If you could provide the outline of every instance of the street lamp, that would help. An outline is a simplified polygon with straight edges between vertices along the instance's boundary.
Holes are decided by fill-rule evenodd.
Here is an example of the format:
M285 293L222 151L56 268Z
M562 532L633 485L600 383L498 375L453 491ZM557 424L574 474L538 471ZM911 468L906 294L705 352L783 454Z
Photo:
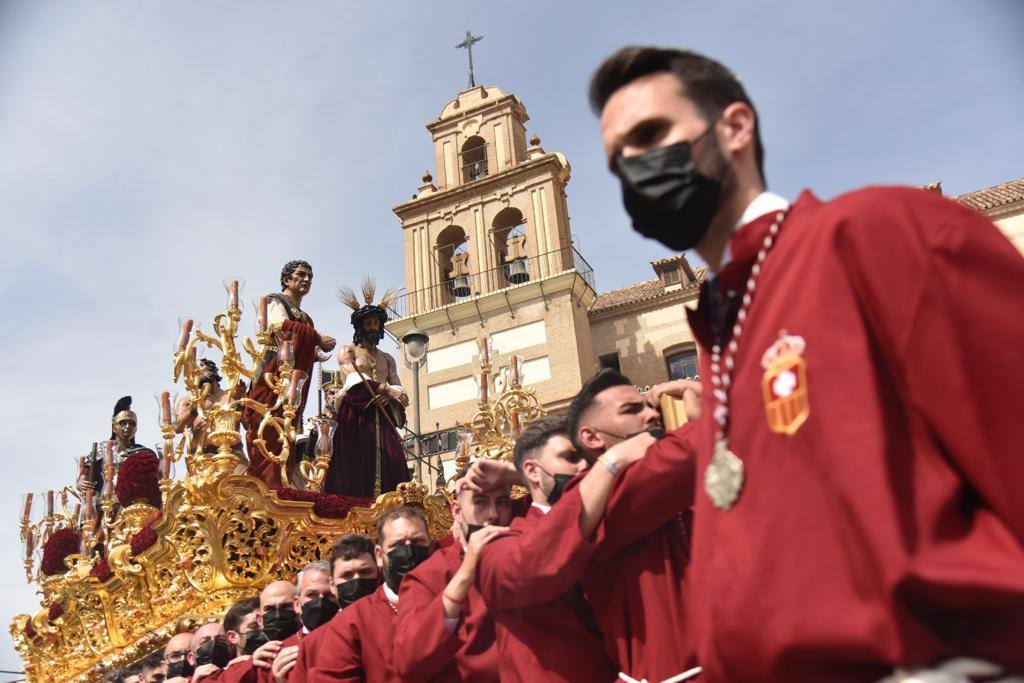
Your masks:
M422 454L420 393L419 386L419 373L420 367L425 361L429 344L429 336L423 332L414 328L403 336L403 354L406 366L413 372L412 379L413 409L413 429L415 433L414 446L414 453L416 460L416 476L418 481L422 481Z

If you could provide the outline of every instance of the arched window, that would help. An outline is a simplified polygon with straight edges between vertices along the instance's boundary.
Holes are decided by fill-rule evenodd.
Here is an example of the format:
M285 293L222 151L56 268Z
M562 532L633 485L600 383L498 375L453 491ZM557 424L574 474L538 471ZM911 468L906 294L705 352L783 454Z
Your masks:
M681 379L692 379L697 377L699 373L699 368L696 350L692 344L681 346L666 350L665 357L669 378L670 380Z
M472 286L467 238L463 229L456 225L449 225L438 236L436 245L437 263L440 273L439 279L442 284L441 291L441 300L447 303L471 295Z
M529 259L525 229L525 222L520 211L512 207L506 207L497 214L492 222L492 231L496 261L501 267L501 276L495 286L502 287L512 284L520 284L530 280Z
M486 151L486 144L483 138L479 136L472 136L466 140L460 153L461 159L463 182L468 183L488 175Z

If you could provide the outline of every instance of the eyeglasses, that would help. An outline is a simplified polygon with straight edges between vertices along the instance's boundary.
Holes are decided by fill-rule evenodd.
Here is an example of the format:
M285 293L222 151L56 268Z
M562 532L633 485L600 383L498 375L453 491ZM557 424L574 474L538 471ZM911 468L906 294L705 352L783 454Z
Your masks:
M188 651L176 651L165 654L164 661L171 663L175 663L184 659Z

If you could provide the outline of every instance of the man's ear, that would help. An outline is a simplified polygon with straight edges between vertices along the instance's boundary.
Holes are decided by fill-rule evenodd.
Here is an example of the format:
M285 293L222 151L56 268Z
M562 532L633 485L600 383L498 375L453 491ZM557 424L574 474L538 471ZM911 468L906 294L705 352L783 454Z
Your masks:
M523 460L522 469L522 473L523 477L528 483L532 483L535 487L540 487L542 475L538 464L535 460L529 459Z
M717 124L723 149L731 156L736 156L748 148L753 154L753 144L756 121L756 115L750 106L742 102L734 102L724 109Z
M384 554L381 546L379 544L374 547L374 554L376 562L378 569L378 571L382 571L383 567L383 556Z
M577 441L588 450L595 451L604 451L607 447L602 434L597 430L588 426L581 426L577 434Z
M227 630L225 636L227 641L232 644L237 646L239 638L238 632L231 630Z

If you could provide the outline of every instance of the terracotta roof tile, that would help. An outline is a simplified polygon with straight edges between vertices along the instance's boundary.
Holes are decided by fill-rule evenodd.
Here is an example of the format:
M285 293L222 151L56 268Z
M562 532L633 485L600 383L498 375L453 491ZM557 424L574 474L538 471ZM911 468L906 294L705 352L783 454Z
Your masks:
M981 211L987 211L1020 202L1024 202L1024 178L988 188L952 197L953 200Z
M674 289L666 292L660 279L651 279L599 294L594 304L589 311L591 315L657 299L661 297L675 294L681 291L691 291L697 288L702 281L707 271L706 266L695 270L696 279L681 289Z

